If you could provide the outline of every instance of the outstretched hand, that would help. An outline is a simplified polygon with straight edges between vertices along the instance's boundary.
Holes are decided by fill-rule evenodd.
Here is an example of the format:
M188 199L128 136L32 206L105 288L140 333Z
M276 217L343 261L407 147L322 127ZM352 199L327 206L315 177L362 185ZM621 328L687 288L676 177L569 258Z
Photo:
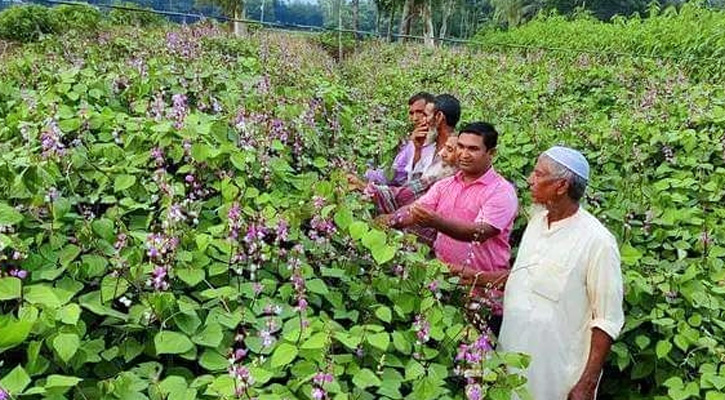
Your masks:
M421 205L416 203L410 209L410 213L412 218L412 222L417 225L425 227L434 227L439 218L438 214Z

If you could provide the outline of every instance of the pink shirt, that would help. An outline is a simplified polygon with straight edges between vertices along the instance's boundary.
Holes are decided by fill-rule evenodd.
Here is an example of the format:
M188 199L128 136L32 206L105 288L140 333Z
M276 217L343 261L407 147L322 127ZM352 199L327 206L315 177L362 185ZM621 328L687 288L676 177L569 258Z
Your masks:
M417 203L422 205L449 219L455 219L471 222L484 222L500 230L499 234L481 243L458 241L439 232L433 248L439 260L452 265L462 266L467 265L482 271L495 271L509 268L510 250L509 238L518 207L518 202L514 187L491 167L487 172L475 181L467 183L463 181L462 172L435 183Z

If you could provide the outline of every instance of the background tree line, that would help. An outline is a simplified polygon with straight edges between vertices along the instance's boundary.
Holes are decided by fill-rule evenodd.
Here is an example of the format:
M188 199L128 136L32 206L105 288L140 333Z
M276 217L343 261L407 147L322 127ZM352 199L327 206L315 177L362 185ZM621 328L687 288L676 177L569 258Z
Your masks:
M564 15L586 12L599 19L606 21L617 15L628 16L638 13L645 18L649 6L667 7L671 5L678 6L688 0L132 0L128 2L152 9L217 16L222 15L280 24L336 28L341 21L342 28L370 32L387 37L392 40L410 35L424 37L427 43L432 44L436 39L449 38L468 38L483 28L504 29L517 26L542 12L554 12ZM707 6L720 8L725 7L725 0L697 0ZM0 5L4 7L21 2L21 0L0 0ZM87 0L92 4L109 4L115 0ZM180 22L194 22L180 17L174 19ZM235 30L243 29L240 24Z

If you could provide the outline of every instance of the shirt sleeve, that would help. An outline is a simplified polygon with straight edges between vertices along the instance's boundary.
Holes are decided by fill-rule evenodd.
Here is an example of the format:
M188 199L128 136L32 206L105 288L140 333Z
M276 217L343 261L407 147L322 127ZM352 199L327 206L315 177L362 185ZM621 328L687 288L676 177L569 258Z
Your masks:
M430 210L436 210L441 196L442 191L442 187L445 183L445 181L438 181L421 197L415 202L415 203L423 206Z
M407 174L406 167L412 155L412 146L409 141L397 155L394 160L392 165L393 173L393 177L390 183L396 186L402 185L407 179Z
M481 207L475 220L478 223L483 222L501 231L511 226L514 220L518 210L518 200L514 189L507 181L502 188L498 188L489 199L487 199Z
M610 239L597 251L591 261L587 272L586 283L586 290L593 314L592 318L591 327L601 329L614 340L618 337L624 324L623 299L623 282L620 264L620 257L615 239Z

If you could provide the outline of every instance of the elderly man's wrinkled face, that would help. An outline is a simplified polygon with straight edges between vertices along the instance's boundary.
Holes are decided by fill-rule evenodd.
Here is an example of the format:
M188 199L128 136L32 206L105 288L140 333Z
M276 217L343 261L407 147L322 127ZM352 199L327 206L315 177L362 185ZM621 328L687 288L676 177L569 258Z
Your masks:
M534 202L540 204L547 204L560 197L561 195L566 194L567 184L566 180L557 177L553 174L552 161L545 157L539 157L536 165L528 180Z
M457 136L449 136L444 146L440 151L440 155L442 160L446 165L453 166L457 165Z

